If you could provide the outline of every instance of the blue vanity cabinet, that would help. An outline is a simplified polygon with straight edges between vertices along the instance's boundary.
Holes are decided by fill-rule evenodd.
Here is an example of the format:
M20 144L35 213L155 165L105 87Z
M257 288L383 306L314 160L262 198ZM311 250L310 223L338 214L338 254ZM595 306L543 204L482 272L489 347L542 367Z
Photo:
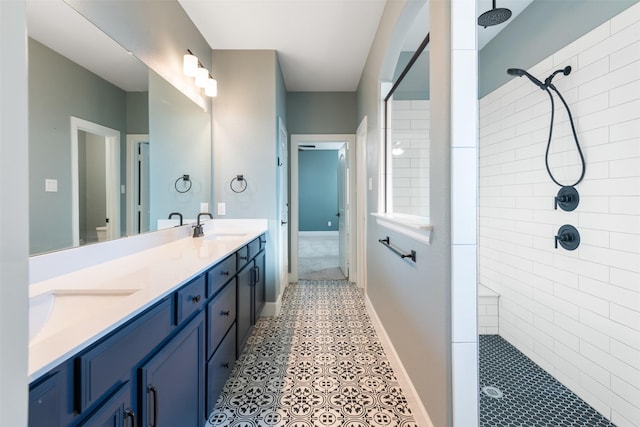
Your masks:
M202 310L179 332L164 346L139 368L138 374L139 380L140 403L139 420L139 426L170 427L201 427L206 421L204 404L205 388L205 345L205 317Z
M49 372L30 385L29 390L29 427L55 427L67 425L73 419L74 413L73 404L69 401L68 397L72 395L73 385L73 361L67 361Z
M266 291L265 268L265 251L260 251L254 260L254 303L252 317L252 324L256 323L266 303Z
M206 301L205 295L206 287L206 274L202 274L189 282L176 292L176 324L179 324L183 321L202 308Z
M120 387L104 404L100 406L98 410L79 424L78 427L138 427L136 415L131 406L131 384L128 382L120 386Z
M228 331L207 364L207 391L206 395L207 405L206 415L210 414L213 410L218 398L229 375L234 366L236 358L236 329L234 323Z
M237 339L236 356L239 357L249 335L252 323L253 280L254 274L252 262L250 265L246 265L237 273L237 302L236 319Z
M89 411L115 389L132 378L135 366L169 336L174 329L173 308L173 296L168 296L133 320L123 326L110 335L79 355L76 360L76 379L79 391L76 408L77 413L83 415Z

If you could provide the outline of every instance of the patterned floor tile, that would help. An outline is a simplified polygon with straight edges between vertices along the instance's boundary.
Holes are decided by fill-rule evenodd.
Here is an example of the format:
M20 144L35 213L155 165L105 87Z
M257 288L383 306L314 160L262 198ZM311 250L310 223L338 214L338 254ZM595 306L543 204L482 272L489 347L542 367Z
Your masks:
M302 280L296 284L290 284L285 292L281 316L261 318L256 325L223 390L206 426L242 427L277 426L304 427L342 427L389 426L416 427L412 413L366 312L363 291L345 280Z

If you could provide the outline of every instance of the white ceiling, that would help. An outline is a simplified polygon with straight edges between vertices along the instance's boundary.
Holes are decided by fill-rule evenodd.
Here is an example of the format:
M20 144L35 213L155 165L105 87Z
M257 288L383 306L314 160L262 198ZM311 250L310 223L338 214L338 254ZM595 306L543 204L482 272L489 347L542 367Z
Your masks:
M211 47L215 49L268 49L277 51L288 91L356 91L385 3L392 0L178 0ZM136 59L61 0L27 0L28 30L30 36L116 85L128 91L147 90L147 69ZM513 17L505 23L484 29L478 26L478 44L480 49L534 0L497 0L497 8L504 7L512 9ZM423 7L422 12L416 16L414 27L409 30L405 45L407 50L412 50L420 44L428 30L428 7ZM478 0L477 16L492 8L492 0Z

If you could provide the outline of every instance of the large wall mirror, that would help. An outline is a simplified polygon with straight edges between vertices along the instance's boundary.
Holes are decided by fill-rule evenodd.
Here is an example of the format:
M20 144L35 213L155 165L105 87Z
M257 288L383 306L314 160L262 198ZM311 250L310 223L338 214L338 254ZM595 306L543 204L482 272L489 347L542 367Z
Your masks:
M429 54L428 47L429 37L427 33L428 21L428 5L425 5L415 19L398 60L394 76L394 84L385 97L386 181L386 213L415 216L429 218L429 151L430 147L429 126L430 111L429 94Z
M29 107L30 251L32 255L124 237L161 228L171 212L180 212L185 219L196 217L202 203L210 203L211 151L211 132L210 113L204 111L62 0L29 1L27 5L28 17ZM176 179L189 175L190 191L176 191Z

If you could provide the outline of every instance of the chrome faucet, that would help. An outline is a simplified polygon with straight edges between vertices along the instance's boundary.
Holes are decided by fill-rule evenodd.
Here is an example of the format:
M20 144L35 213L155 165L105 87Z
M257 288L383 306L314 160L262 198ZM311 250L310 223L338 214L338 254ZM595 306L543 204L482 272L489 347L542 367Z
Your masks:
M177 212L172 212L171 214L170 212L168 219L172 219L173 216L177 215L179 218L179 225L182 226L183 224L183 217L181 213Z
M193 236L194 238L203 236L204 235L203 228L203 224L200 223L200 220L201 216L206 215L204 216L209 216L210 219L214 219L213 218L211 213L204 212L206 213L199 213L197 217L197 224L194 228Z

